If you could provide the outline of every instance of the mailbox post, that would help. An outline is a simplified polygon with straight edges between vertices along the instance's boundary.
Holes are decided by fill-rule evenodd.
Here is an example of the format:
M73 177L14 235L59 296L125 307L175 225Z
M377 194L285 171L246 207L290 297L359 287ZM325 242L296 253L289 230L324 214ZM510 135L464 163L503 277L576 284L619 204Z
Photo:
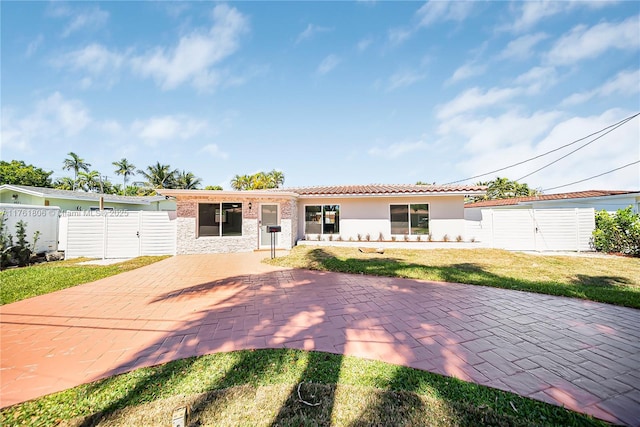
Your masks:
M276 241L275 236L276 238L275 233L281 232L281 226L277 225L267 225L267 232L270 233L271 237L271 259L275 258L275 243Z

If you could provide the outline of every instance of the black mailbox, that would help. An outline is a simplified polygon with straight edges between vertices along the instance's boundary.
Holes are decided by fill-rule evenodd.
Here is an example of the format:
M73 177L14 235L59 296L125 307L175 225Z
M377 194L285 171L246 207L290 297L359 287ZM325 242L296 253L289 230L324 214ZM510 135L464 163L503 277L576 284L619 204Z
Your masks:
M272 233L281 232L281 226L277 225L267 225L267 232Z

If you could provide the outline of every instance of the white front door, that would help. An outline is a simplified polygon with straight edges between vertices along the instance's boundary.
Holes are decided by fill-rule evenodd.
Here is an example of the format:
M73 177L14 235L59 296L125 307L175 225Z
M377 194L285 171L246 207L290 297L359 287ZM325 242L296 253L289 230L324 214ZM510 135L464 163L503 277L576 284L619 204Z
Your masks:
M271 243L271 233L267 233L267 225L278 225L278 204L262 204L260 210L260 248L266 248L270 247ZM278 245L279 233L274 233L276 247Z

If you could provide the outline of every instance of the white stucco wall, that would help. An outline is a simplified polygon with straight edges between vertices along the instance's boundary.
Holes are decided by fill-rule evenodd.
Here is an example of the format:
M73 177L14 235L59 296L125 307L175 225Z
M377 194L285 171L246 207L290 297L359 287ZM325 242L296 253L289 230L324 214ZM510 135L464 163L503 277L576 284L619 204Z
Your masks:
M465 227L464 214L464 197L460 196L441 196L369 197L337 198L307 198L301 197L298 201L298 234L300 239L305 238L305 206L312 205L340 205L340 230L339 235L343 240L356 239L359 233L363 241L368 233L371 240L378 240L381 232L384 240L391 240L390 204L412 204L425 203L429 204L429 228L434 240L442 240L443 236L447 234L452 241L459 235L464 236ZM315 240L317 235L310 235L310 240ZM333 239L337 238L339 234L334 234ZM329 235L325 235L324 240L328 239ZM403 236L396 236L399 240ZM411 240L417 238L412 235ZM420 237L426 240L426 236Z

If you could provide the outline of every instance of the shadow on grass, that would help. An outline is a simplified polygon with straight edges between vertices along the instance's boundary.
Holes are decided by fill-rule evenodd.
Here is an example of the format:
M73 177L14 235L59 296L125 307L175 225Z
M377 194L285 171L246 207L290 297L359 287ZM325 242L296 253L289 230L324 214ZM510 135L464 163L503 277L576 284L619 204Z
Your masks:
M488 286L492 287L584 299L640 309L640 292L635 291L631 286L631 282L626 278L617 276L593 276L581 274L577 275L577 279L568 284L548 281L526 280L505 276L501 276L488 271L480 265L472 263L458 263L447 266L431 266L407 262L391 257L378 257L366 259L356 258L339 259L323 249L314 249L309 252L311 268L315 264L319 269L339 272L414 279L423 280L437 280L446 282Z

